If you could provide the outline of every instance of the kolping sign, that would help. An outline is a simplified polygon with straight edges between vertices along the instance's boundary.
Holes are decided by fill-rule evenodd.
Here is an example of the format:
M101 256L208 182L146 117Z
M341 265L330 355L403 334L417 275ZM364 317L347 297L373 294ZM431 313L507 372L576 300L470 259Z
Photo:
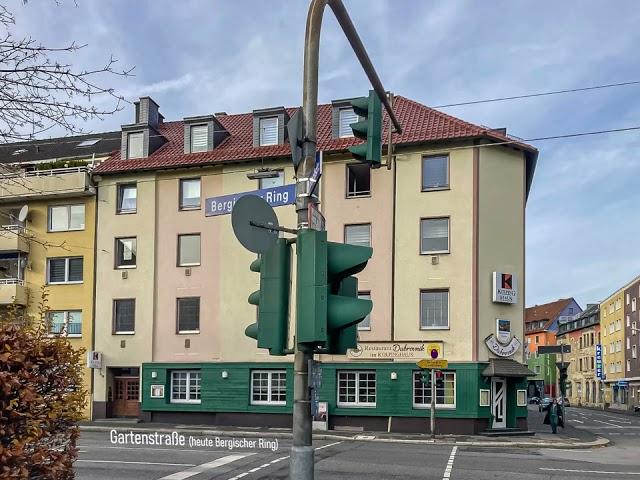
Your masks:
M493 294L492 301L498 303L504 303L513 304L517 303L517 280L515 275L511 273L493 272Z
M392 360L418 360L430 356L431 350L436 350L439 354L437 358L442 356L442 342L368 342L366 343L358 343L357 348L347 350L347 356L349 359L360 360L383 359Z

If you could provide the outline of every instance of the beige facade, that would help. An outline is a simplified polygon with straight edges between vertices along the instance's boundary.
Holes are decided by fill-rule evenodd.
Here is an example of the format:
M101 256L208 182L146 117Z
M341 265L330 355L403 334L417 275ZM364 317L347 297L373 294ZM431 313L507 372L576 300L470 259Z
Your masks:
M625 361L624 354L625 350L624 325L624 310L623 306L624 294L624 286L600 303L601 334L603 359L603 369L606 376L604 399L605 403L609 403L613 406L625 403L625 399L617 396L618 389L614 387L615 382L625 377ZM619 391L622 395L623 390Z

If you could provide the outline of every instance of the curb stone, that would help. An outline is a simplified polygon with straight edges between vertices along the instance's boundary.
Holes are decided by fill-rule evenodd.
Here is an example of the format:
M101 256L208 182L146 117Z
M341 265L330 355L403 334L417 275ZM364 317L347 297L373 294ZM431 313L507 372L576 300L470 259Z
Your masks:
M354 436L331 434L314 433L313 438L320 440L355 441L381 442L385 443L430 444L448 446L467 446L491 448L533 448L556 449L586 449L604 447L610 445L610 440L599 436L595 441L570 443L564 442L548 443L526 441L520 442L490 441L458 441L445 439L441 440L401 438L379 438L374 435L358 435ZM176 428L137 428L133 425L129 426L122 425L104 426L83 425L79 426L80 432L106 432L116 430L139 433L144 433L150 431L161 433L170 433L176 431L184 434L206 436L241 436L247 438L291 438L292 434L288 432L238 431Z

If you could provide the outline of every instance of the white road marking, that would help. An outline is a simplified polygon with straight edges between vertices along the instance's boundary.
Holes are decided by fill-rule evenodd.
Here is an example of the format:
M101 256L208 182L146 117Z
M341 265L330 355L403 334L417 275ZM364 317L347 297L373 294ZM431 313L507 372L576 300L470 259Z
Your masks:
M99 460L77 459L76 463L80 462L85 463L103 463L126 464L151 465L176 466L193 467L195 464L173 463L146 462L144 461L131 461L109 460Z
M275 459L269 462L257 467L252 468L246 472L241 473L229 479L230 480L238 480L250 474L250 473L254 473L262 469L270 466L286 459L290 458L290 456L284 456ZM321 446L322 447L315 448L316 451L343 443L342 441L336 442Z
M224 453L228 452L228 449L219 449L219 450L203 448L201 449L196 448L188 449L162 448L150 448L143 446L138 447L128 446L104 446L98 445L94 446L86 445L82 445L77 448L85 448L98 450L109 449L139 450L150 451L167 451L176 452L174 451L185 452L198 453L200 454L204 452L209 453Z
M624 424L631 424L631 421L627 421L615 419L612 419L611 422L619 423Z
M540 467L540 470L547 471L554 471L576 473L592 473L596 474L619 475L640 475L640 472L626 472L606 471L586 470L570 469L550 468L546 468Z
M246 457L254 453L248 453L246 454L235 454L222 457L210 462L194 466L186 470L174 473L170 475L162 477L160 480L182 480L216 468Z
M600 423L614 427L619 428L623 428L622 426L618 425L603 421L594 419L593 421L599 423Z
M443 480L449 480L450 478L451 472L453 465L458 446L454 446L449 457L443 476Z
M568 421L572 422L576 422L582 424L584 424L584 421L579 420L575 419L571 419Z

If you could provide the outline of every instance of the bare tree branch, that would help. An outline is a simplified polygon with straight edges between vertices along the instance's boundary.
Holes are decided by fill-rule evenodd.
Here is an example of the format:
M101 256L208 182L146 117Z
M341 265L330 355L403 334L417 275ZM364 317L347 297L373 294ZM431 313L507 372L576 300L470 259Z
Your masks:
M68 62L62 62L60 55L73 54L87 46L75 42L57 47L43 45L31 37L15 38L10 31L15 23L15 18L5 5L0 4L0 142L30 140L54 127L58 127L71 134L85 133L81 124L92 119L101 119L122 109L126 99L102 83L116 77L127 77L131 75L133 68L118 68L116 58L110 57L104 66L90 69L78 69ZM103 98L109 99L107 107L99 107L91 103Z

